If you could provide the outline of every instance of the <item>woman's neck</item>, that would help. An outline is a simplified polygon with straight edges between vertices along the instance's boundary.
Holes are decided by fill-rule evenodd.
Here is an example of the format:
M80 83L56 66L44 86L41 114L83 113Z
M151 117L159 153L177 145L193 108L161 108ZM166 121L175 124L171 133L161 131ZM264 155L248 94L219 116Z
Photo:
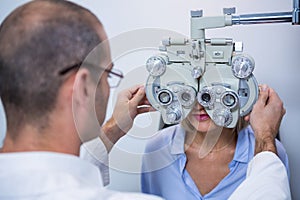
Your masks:
M224 151L222 150L229 149L234 150L236 145L237 139L237 134L235 130L236 129L230 129L222 127L218 127L213 130L206 132L191 132L187 131L186 133L185 144L185 149L193 149L200 153L199 154L199 155L205 157L208 153L215 152Z

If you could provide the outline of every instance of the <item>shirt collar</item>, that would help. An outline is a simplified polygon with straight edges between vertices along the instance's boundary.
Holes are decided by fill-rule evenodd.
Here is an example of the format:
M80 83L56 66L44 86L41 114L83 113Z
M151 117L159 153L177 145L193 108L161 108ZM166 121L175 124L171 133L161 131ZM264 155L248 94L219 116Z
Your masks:
M247 134L249 130L250 126L248 126L248 127L239 132L238 135L237 145L235 151L234 157L233 160L238 162L247 163L249 162L249 148L251 144L250 143L249 134Z
M249 134L245 134L252 128L249 125L248 127L239 132L238 137L237 144L233 160L238 162L247 163L249 162L249 149L250 143L249 138L247 138ZM185 131L181 125L176 125L176 128L174 129L172 142L171 145L171 154L184 154Z
M171 145L171 154L184 154L184 147L185 135L185 131L181 125L180 124L175 126L177 127L174 130L173 137Z

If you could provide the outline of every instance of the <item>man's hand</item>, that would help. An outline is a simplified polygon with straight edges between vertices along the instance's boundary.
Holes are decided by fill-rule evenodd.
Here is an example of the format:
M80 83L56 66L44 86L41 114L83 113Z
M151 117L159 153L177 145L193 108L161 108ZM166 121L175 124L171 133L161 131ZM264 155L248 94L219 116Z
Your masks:
M250 120L250 123L254 131L255 136L256 140L255 151L255 155L260 152L265 151L271 151L277 154L275 142L275 138L278 133L280 125L282 118L286 112L283 106L283 103L275 91L271 88L266 85L260 85L260 91L259 98L254 106L250 116L245 117L245 120Z
M114 109L113 116L113 117L116 122L118 126L122 131L123 133L127 133L131 128L134 120L137 115L143 113L148 112L153 110L145 96L145 91L143 86L135 86L127 90L125 90L120 93L119 93L117 102Z
M102 129L103 133L100 136L106 147L109 152L113 145L132 128L135 117L139 114L156 110L152 108L146 97L144 87L140 85L138 85L128 89L124 90L119 93L112 117L103 125Z

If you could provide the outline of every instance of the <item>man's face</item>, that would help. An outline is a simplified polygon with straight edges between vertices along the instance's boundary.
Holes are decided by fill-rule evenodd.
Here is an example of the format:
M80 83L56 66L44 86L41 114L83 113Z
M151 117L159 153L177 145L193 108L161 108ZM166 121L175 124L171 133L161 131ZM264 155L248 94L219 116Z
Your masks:
M107 71L103 71L101 74L95 93L95 110L99 125L102 125L106 115L107 106L110 93L110 87L108 82L109 74ZM111 70L113 66L112 64L109 64L106 69L109 70Z
M101 69L100 75L95 93L95 105L94 107L97 118L99 125L102 125L104 121L106 114L107 106L110 93L110 87L108 82L109 74L105 69L110 70L111 70L113 66L111 58L110 46L105 31L102 26L97 26L97 31L102 41L98 46L97 54L99 54L100 60L99 66Z
M83 92L83 96L88 98L83 102L84 104L83 109L76 109L75 113L75 117L77 129L81 139L84 142L99 136L101 126L105 119L107 106L110 93L110 88L108 80L109 76L108 72L113 66L111 60L110 49L109 44L105 37L102 41L96 48L91 51L84 61L82 65L90 69L86 80L84 81L86 88L86 92ZM104 34L102 33L102 39Z

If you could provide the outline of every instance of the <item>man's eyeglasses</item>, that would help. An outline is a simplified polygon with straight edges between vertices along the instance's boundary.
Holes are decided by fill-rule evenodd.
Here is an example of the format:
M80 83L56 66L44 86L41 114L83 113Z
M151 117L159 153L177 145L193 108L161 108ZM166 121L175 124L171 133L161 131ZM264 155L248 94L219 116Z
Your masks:
M124 77L123 72L117 69L111 69L111 70L98 67L92 64L88 63L84 63L84 65L105 71L107 74L108 72L108 81L110 88L115 88L119 86L121 79L125 78ZM59 75L62 76L66 74L70 71L75 69L79 69L82 65L83 63L81 62L74 65L64 68L63 69L59 71Z

